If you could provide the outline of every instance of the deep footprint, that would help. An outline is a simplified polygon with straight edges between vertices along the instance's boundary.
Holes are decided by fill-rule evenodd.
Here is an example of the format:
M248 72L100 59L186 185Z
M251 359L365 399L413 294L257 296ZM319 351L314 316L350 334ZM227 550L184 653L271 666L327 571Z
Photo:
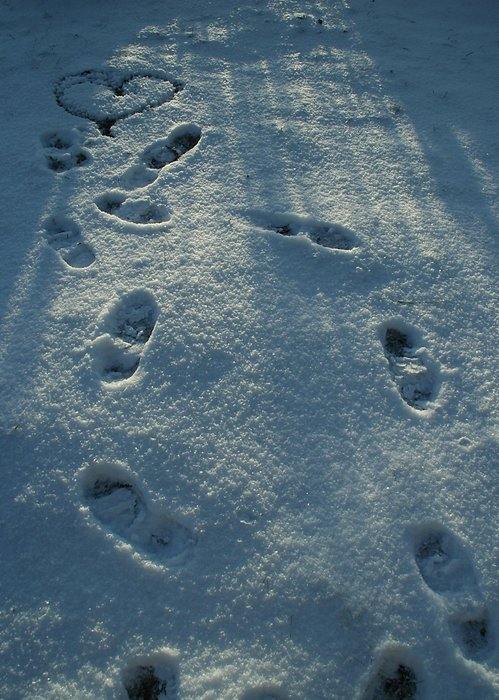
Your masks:
M392 658L387 658L382 663L379 669L371 680L367 689L363 696L363 700L415 700L418 696L418 688L419 682L415 671L405 662Z
M349 251L358 247L358 240L354 233L345 227L338 224L327 223L308 217L302 217L295 215L268 214L260 211L249 212L250 218L261 227L275 232L286 237L294 237L307 240L314 244L327 248L336 250Z
M415 560L422 578L431 590L441 594L470 590L477 584L472 564L463 546L455 535L442 527L436 526L427 526L420 530L415 539Z
M112 383L126 380L133 376L138 369L142 355L154 329L159 313L158 307L152 295L144 290L137 290L122 297L108 312L103 320L102 327L103 333L96 338L91 344L91 350L96 368L103 382Z
M165 655L156 654L149 657L144 657L129 666L122 672L122 680L129 700L177 700L179 696L179 677L176 663Z
M165 205L158 205L147 198L139 199L127 199L127 194L120 191L116 190L107 193L97 198L96 203L97 207L103 212L108 215L137 226L158 226L168 221L171 217L171 210Z
M385 354L388 361L390 373L402 399L411 407L422 412L430 408L438 393L438 368L435 362L425 355L418 351L420 345L419 334L417 330L401 322L395 322L383 327L382 334L382 342Z
M90 266L95 260L95 255L90 247L83 241L79 226L69 218L64 216L56 215L47 219L44 223L44 229L43 234L50 246L59 253L61 257L68 266L76 268L84 268Z
M153 143L144 150L141 157L141 164L133 166L123 175L123 185L130 189L144 187L155 181L158 176L160 170L178 160L192 149L199 143L201 136L201 128L194 124L182 124L175 128L167 138L158 140Z
M112 127L120 120L128 116L156 107L169 101L182 89L183 85L179 81L171 80L159 72L128 72L112 69L103 70L87 70L80 73L65 76L55 83L54 93L57 104L73 115L91 120L95 123L103 135L112 136Z
M99 524L147 558L159 563L178 558L194 545L195 539L192 531L167 514L152 509L148 502L149 500L141 491L134 476L123 466L118 464L105 464L89 467L81 476L84 501Z
M454 618L450 623L454 638L457 643L460 647L464 655L470 658L479 660L486 656L491 648L492 644L489 617L488 611L485 608L480 611Z
M57 173L66 172L76 167L84 166L90 162L90 153L79 145L79 140L77 136L73 131L67 130L53 130L42 134L40 140L45 150L45 159L48 168Z

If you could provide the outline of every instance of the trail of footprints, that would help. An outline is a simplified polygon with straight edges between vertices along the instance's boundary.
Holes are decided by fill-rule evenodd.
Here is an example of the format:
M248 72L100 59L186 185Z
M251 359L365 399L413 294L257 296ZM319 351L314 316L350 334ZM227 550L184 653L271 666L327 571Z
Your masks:
M131 471L125 465L107 463L89 466L81 472L81 494L87 512L101 530L143 558L161 565L182 560L196 545L196 533L169 513L157 508ZM414 560L424 583L448 610L449 630L465 656L479 661L485 658L493 643L487 607L479 602L469 604L469 596L476 596L478 588L472 562L455 534L435 524L419 530L415 539ZM69 113L93 121L103 136L112 138L114 124L128 116L151 109L172 100L184 85L160 73L148 72L132 73L109 69L88 71L63 77L54 87L56 102ZM95 370L104 385L122 386L136 375L159 316L159 308L152 294L144 290L135 290L123 296L107 308L100 321L98 334L89 346ZM197 124L178 125L167 137L156 141L143 150L138 163L128 168L121 178L121 190L111 190L95 199L96 207L106 216L140 227L159 227L171 218L168 205L153 202L144 192L158 177L161 171L185 156L198 145L203 131ZM439 368L423 347L421 334L412 326L398 320L381 327L381 342L391 379L403 401L414 410L421 412L433 407L439 388ZM346 227L305 217L268 213L256 210L247 215L257 227L287 238L332 250L350 252L360 246L357 236ZM162 652L137 659L122 672L122 683L130 700L180 699L178 666L174 658ZM390 648L382 654L371 674L363 694L363 700L411 700L420 696L422 680L406 650ZM95 252L85 241L78 225L68 217L57 214L44 221L43 236L69 268L87 268L95 262ZM41 137L46 166L58 176L91 163L91 153L81 145L81 133L74 129L45 132ZM281 690L272 686L264 686L244 692L239 700L287 700ZM141 192L139 197L129 196L135 189ZM462 594L463 602L455 602Z
M413 538L413 556L418 571L425 584L437 598L447 614L450 633L465 656L476 661L483 661L491 650L493 643L488 610L480 599L476 575L470 558L460 540L448 529L438 524L430 524L417 528ZM423 696L424 682L415 668L411 656L406 649L389 648L381 657L367 685L361 700L413 700Z

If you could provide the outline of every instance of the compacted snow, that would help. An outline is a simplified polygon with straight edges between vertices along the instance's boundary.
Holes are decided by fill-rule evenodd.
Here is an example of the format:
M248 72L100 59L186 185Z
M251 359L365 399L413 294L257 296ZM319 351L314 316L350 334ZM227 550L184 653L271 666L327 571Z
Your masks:
M494 382L497 369L496 265L498 134L499 5L494 0L162 1L3 0L1 7L2 116L1 403L1 554L0 698L221 700L484 699L499 697L496 544L497 427Z

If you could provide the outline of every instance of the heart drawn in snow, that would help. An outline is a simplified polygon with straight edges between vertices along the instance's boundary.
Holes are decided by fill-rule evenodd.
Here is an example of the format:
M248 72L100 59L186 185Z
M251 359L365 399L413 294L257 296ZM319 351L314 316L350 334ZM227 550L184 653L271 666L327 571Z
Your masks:
M128 72L111 69L105 70L89 70L76 74L64 76L56 84L54 90L57 103L71 114L88 119L96 123L102 134L111 136L111 128L119 120L131 115L160 105L171 100L184 86L181 82L172 80L157 72Z

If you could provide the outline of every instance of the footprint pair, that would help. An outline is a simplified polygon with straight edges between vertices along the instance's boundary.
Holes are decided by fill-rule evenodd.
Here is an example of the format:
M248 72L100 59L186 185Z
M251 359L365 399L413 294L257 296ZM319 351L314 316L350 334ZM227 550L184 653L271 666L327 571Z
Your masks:
M197 145L201 137L201 130L196 124L182 124L175 128L167 138L156 141L143 151L140 165L131 167L123 177L123 184L129 189L142 188L152 183L164 167L178 160ZM171 218L171 210L167 205L154 203L148 198L129 198L127 193L119 190L113 190L97 198L96 205L100 211L110 217L120 219L130 227L159 227ZM90 266L97 258L89 245L83 242L81 232L77 224L66 216L54 215L44 222L43 234L50 246L59 252L62 259L69 267L82 268ZM46 132L42 137L42 143L45 147L48 167L58 173L63 173L89 162L90 154L78 145L80 136L77 129Z
M122 186L127 190L144 189L154 182L162 169L177 161L195 147L201 139L201 128L195 124L190 123L177 126L167 138L158 140L147 147L141 154L139 164L133 166L126 171L122 177ZM136 226L159 226L169 220L171 216L171 211L167 205L154 203L147 197L137 198L129 197L126 191L119 190L113 190L97 198L96 203L98 209L106 215Z
M137 659L126 667L122 674L122 682L129 700L180 700L180 685L178 664L175 658L169 652L161 651ZM278 689L272 686L261 686L261 687L248 690L240 696L240 700L288 700L286 696Z
M478 583L473 566L464 546L452 532L439 525L433 525L424 528L416 534L416 550L415 559L419 570L423 579L432 592L438 596L439 603L446 609L451 633L465 656L478 660L484 659L491 647L491 634L488 610L480 600Z
M398 320L382 325L381 340L392 379L401 397L408 406L419 411L424 411L431 407L438 393L440 372L438 364L431 358L423 347L423 340L421 334L417 329L402 321ZM251 210L244 213L259 227L299 241L304 241L330 249L342 251L352 251L360 245L354 233L346 227L292 214L271 214L258 210Z

